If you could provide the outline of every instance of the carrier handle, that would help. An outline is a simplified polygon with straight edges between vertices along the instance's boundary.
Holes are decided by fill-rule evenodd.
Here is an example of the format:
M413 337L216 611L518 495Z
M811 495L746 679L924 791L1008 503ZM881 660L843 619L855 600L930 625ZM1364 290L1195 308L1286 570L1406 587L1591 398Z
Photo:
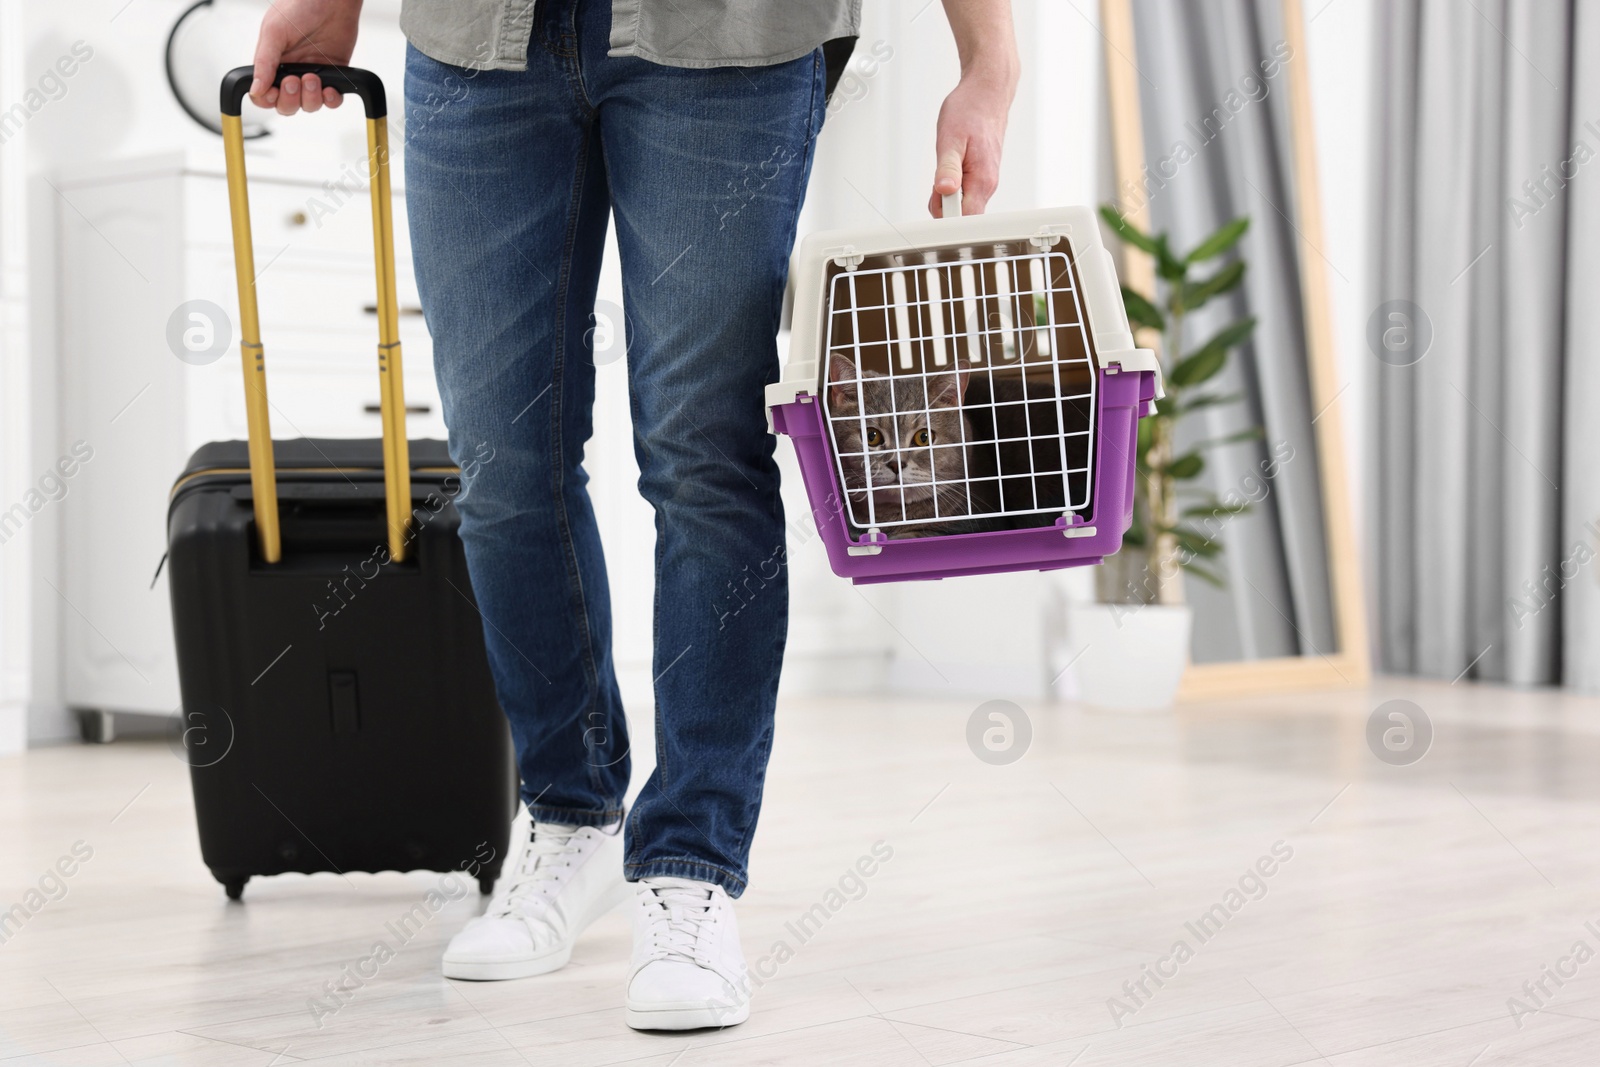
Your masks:
M288 75L316 73L331 87L360 95L366 107L369 182L371 195L379 336L378 357L389 551L396 562L405 559L410 500L409 448L406 434L401 346L399 336L385 94L376 74L356 68L287 63L279 67L274 85ZM279 562L282 551L263 350L260 339L255 273L240 106L253 77L252 66L233 68L222 80L222 125L240 313L241 357L244 374L253 506L261 554L267 563Z
M278 66L272 86L279 87L286 76L317 75L325 87L361 97L367 119L386 118L386 93L378 75L364 69L324 64L286 63ZM226 116L241 116L242 103L253 81L253 67L238 67L228 72L223 79L221 89L221 113Z
M962 214L963 195L959 187L954 193L943 195L941 202L941 219L960 218Z

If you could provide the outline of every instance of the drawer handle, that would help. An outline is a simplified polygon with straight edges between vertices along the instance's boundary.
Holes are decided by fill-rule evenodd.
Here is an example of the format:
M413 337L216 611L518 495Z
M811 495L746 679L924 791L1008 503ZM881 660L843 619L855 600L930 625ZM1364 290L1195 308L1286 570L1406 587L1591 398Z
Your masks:
M407 404L404 411L409 415L427 415L431 413L431 405L425 404ZM381 415L382 411L381 403L372 402L364 405L363 409L364 413L372 415Z
M421 316L424 314L420 306L402 305L398 310L398 314L402 316ZM375 304L368 304L363 307L364 313L373 315L377 315L377 308Z

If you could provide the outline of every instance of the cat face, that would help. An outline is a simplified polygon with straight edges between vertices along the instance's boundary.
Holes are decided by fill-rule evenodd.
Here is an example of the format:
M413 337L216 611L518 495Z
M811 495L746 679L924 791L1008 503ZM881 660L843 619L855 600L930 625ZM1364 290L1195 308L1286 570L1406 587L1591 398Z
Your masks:
M966 486L965 442L973 441L972 428L960 406L970 373L964 363L957 363L949 372L891 377L868 370L858 378L854 362L835 353L829 364L828 408L855 523L869 526L868 495L871 499L871 518L881 523L969 514Z

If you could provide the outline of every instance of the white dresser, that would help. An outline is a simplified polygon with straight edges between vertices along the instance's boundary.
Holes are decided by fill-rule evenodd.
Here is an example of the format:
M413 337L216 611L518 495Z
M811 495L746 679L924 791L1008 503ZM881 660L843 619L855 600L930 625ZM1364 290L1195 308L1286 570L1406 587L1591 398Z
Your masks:
M127 161L55 177L60 274L61 438L63 456L80 440L93 454L63 483L62 646L65 700L80 710L175 714L180 700L165 575L151 582L165 551L167 493L192 451L206 441L246 437L228 204L219 148L214 159L176 154ZM376 437L380 432L370 202L365 186L331 193L324 182L350 182L342 160L315 170L252 157L248 164L259 296L274 436ZM444 437L427 333L418 306L399 170L395 169L395 234L409 436ZM169 343L169 326L180 306L199 299L224 309L229 342L218 358L205 363L206 319L180 315L177 352Z

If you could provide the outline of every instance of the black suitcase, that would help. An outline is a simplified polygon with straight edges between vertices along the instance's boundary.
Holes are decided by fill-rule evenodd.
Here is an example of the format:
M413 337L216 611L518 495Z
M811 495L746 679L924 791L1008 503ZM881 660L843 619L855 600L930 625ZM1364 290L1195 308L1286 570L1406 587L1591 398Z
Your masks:
M496 701L453 505L462 480L442 441L405 440L382 86L372 74L352 69L282 67L278 76L315 68L327 84L361 96L366 106L372 167L384 437L380 440L270 440L262 350L259 342L239 111L251 68L233 70L223 82L223 121L237 265L250 442L215 442L198 449L172 491L168 513L169 577L180 678L185 753L191 772L203 860L235 900L250 876L288 872L414 870L465 872L488 894L501 868L518 792L509 729Z

